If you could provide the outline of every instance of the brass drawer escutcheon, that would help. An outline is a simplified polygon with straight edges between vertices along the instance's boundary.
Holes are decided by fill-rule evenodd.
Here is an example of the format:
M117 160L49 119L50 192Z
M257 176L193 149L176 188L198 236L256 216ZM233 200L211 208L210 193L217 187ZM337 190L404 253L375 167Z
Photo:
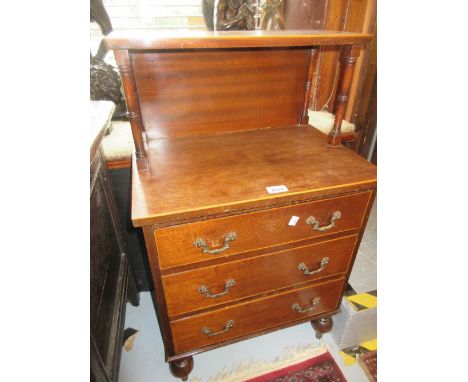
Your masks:
M299 313L307 313L315 309L320 303L320 297L315 297L311 305L309 307L303 308L297 303L294 303L291 308Z
M224 245L222 248L214 249L209 249L207 244L203 239L199 238L194 242L195 247L203 248L203 253L211 254L216 255L221 253L230 248L230 242L231 242L236 239L237 235L236 232L229 232L224 239Z
M234 320L228 320L223 330L217 332L213 332L207 327L203 327L202 330L201 330L204 335L209 336L213 336L221 334L226 332L233 328L234 324Z
M342 215L340 211L337 211L333 213L333 214L329 225L321 227L319 226L319 222L313 216L309 216L306 221L307 224L311 225L313 229L322 232L323 232L327 231L336 226L336 221L340 219Z
M228 279L225 284L224 291L216 294L212 294L206 285L201 285L198 289L198 291L206 297L209 298L218 298L225 295L229 292L230 288L235 285L235 280L233 279Z
M320 263L320 267L317 269L313 271L309 271L309 269L304 263L300 263L298 266L298 269L302 271L303 271L304 275L313 275L318 273L324 270L326 266L330 261L331 260L327 257L323 257Z

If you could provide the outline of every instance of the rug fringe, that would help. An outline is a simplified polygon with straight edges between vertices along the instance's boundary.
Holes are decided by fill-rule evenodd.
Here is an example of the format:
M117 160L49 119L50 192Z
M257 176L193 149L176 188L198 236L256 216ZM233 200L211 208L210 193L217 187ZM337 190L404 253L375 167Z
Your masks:
M267 373L276 370L304 361L310 358L327 352L327 348L322 341L320 346L309 344L305 344L286 348L283 353L283 356L275 358L275 361L256 361L251 358L250 359L233 365L231 370L229 370L225 367L215 376L209 378L207 382L237 382L256 377ZM200 378L195 377L189 381L192 382L203 382Z

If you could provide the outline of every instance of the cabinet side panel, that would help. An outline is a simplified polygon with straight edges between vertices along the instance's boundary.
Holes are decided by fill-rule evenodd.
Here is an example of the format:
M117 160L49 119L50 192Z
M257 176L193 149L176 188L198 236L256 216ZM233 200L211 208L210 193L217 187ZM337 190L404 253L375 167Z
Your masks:
M169 325L169 320L167 314L167 306L163 288L159 266L157 249L155 243L153 230L153 226L143 226L143 232L151 271L152 279L154 287L153 302L165 348L165 352L166 362L169 357L174 355L171 331Z

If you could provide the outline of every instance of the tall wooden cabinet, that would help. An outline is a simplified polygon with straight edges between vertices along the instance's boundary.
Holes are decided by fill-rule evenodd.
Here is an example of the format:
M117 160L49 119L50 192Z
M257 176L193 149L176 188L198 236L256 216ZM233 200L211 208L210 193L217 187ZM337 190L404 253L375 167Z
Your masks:
M339 311L340 300L356 254L375 195L376 167L341 144L341 127L352 81L353 68L361 46L371 39L368 34L324 31L284 31L280 32L230 32L111 34L105 41L114 51L122 76L136 150L132 172L132 222L143 229L156 295L156 309L166 350L166 359L174 376L186 379L193 366L192 354L307 321L311 322L318 336L332 329L332 315ZM343 58L337 99L335 124L328 137L308 124L307 110L320 46L342 46Z
M113 103L108 101L92 101L91 106L91 128L92 132L91 143L90 178L90 321L91 337L90 341L91 351L91 381L104 382L117 381L120 362L125 314L125 307L128 297L134 306L139 304L138 296L129 267L125 247L125 242L118 216L109 176L106 167L101 146L101 142L111 117L114 107Z

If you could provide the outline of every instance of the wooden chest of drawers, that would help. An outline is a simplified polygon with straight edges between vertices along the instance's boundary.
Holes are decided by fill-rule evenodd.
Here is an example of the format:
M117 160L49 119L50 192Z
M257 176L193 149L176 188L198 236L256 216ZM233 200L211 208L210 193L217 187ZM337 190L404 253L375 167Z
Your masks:
M132 222L143 229L157 301L156 309L166 349L166 357L174 376L185 379L193 367L192 354L310 320L318 335L332 329L331 315L337 312L375 195L376 168L340 144L340 125L344 114L357 47L371 36L352 33L285 32L267 33L226 33L156 34L140 37L112 35L106 41L114 51L122 75L136 149L133 161L132 188ZM347 46L337 100L335 127L328 137L307 124L307 112L318 46L338 44Z

